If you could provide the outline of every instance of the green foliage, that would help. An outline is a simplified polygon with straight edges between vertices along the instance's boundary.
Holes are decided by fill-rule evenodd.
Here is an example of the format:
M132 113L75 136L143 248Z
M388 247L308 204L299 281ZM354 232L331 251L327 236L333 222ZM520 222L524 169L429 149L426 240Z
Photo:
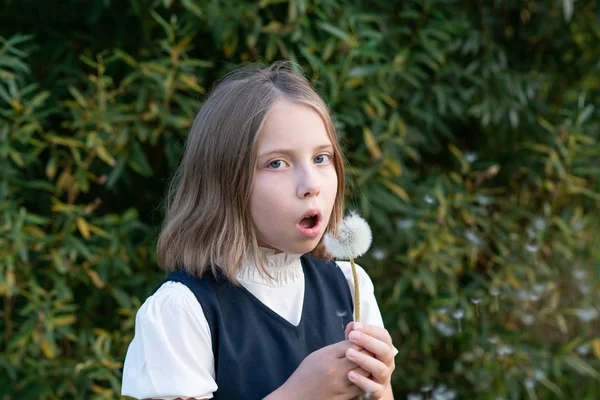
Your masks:
M349 163L348 207L360 209L375 229L374 249L360 261L373 278L384 319L399 351L394 379L395 398L446 398L511 399L598 398L600 394L600 251L594 242L600 233L599 213L600 143L598 112L600 80L598 13L592 0L553 2L462 2L450 0L404 1L262 0L258 2L169 0L101 1L28 4L7 0L0 11L4 23L0 30L0 291L1 298L0 393L6 398L80 398L107 399L119 397L122 362L133 332L136 311L161 278L154 248L167 180L178 161L184 138L204 95L219 77L242 62L287 59L298 63L333 110Z

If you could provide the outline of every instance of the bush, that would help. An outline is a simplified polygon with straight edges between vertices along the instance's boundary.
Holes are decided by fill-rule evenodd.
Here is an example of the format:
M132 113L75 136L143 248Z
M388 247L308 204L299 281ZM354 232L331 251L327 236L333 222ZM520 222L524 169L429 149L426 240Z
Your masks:
M600 296L600 251L593 243L600 233L598 218L600 165L599 124L595 108L599 100L599 17L593 1L463 2L448 0L389 2L279 0L203 2L184 0L112 2L98 1L36 4L6 1L0 16L11 23L0 27L0 294L3 298L0 389L5 398L118 398L123 358L133 334L135 312L164 274L157 268L155 246L167 181L180 156L183 141L203 97L217 79L238 64L249 61L293 60L309 75L333 111L349 163L348 208L360 209L374 227L376 243L361 261L373 278L384 319L399 351L393 383L396 398L554 399L561 396L595 400L600 394Z

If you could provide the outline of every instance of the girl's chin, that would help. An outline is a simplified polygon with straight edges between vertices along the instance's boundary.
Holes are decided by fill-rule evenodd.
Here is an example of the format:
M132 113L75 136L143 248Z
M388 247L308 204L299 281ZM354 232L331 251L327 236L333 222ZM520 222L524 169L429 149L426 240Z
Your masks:
M319 243L320 237L309 240L305 240L300 243L295 243L288 246L279 245L279 246L268 245L259 243L259 246L265 248L272 250L277 254L283 253L300 254L304 254L309 253L315 249Z

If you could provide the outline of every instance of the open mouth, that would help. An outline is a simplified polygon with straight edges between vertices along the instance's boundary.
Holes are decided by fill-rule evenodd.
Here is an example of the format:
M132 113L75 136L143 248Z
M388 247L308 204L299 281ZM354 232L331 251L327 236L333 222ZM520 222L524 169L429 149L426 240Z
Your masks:
M305 229L309 229L313 228L318 224L319 220L319 216L317 215L309 215L311 216L304 217L299 223L300 226Z
M299 233L307 237L313 238L319 236L321 229L321 221L322 217L320 211L317 209L309 210L297 224L297 228Z

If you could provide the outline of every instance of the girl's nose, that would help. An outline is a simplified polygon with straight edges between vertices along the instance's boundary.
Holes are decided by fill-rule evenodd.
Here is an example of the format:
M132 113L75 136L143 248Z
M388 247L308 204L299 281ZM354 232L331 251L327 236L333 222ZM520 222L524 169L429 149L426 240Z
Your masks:
M320 194L320 185L318 177L315 171L308 169L300 174L299 182L297 188L297 194L299 198L304 198L308 197L317 196Z

